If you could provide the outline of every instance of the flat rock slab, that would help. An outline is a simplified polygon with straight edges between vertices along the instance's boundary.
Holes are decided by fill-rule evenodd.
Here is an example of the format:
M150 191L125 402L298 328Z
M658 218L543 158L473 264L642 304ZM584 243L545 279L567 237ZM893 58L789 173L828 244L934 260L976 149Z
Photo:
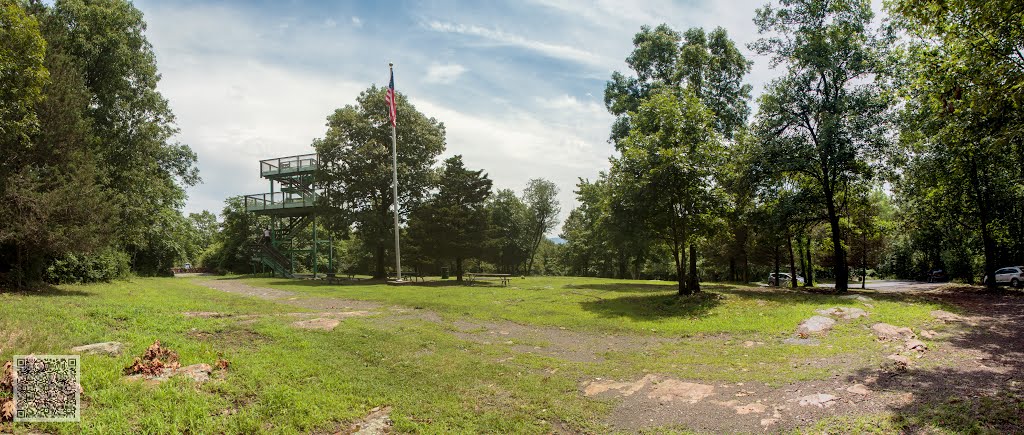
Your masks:
M800 335L824 335L835 325L836 321L828 317L820 316L814 316L805 320L798 325L796 333Z
M846 388L845 390L852 393L864 396L869 394L870 390L862 384L858 383Z
M608 392L612 392L616 395L629 397L657 379L654 375L648 374L639 380L634 382L620 382L612 380L597 379L584 386L583 391L585 396L590 397L602 394Z
M656 384L648 394L648 398L657 400L661 403L670 402L677 400L692 404L696 403L713 394L715 386L681 381L673 379L667 379Z
M816 346L820 345L820 340L813 338L808 338L793 337L783 340L783 344L797 345L812 346Z
M835 404L836 396L823 393L818 393L801 397L798 399L800 406L815 406L822 408L831 406Z
M868 297L861 295L844 295L839 297L842 299L847 299L856 300L862 302L868 302L872 301L872 299Z
M919 340L915 339L907 340L905 345L905 349L919 352L923 352L928 349L927 345L923 342Z
M122 353L124 346L121 342L103 342L101 343L96 343L79 346L71 348L71 352L81 354L103 354L111 356L117 356Z
M299 321L292 323L292 326L302 329L312 329L329 331L332 330L340 324L339 319L319 318L314 319Z
M910 340L916 338L916 334L908 327L896 327L896 326L884 323L878 323L871 326L871 329L878 339L883 341Z
M845 320L850 320L868 316L869 314L863 309L851 307L833 307L827 309L817 310L816 312L824 316L830 316Z

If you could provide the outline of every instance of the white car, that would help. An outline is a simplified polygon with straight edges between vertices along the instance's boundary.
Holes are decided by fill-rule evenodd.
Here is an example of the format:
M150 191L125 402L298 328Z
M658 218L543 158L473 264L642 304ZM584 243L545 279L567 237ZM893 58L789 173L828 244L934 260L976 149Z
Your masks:
M1022 283L1024 283L1024 266L1014 266L1010 267L999 268L995 273L995 279L997 285L1007 284L1015 288L1020 288ZM987 276L982 279L983 284L987 284Z
M791 275L787 273L780 273L779 276L783 285L789 285L791 282ZM772 273L769 275L768 284L771 286L777 286L776 277L776 273ZM804 285L804 278L798 274L796 277L798 285Z

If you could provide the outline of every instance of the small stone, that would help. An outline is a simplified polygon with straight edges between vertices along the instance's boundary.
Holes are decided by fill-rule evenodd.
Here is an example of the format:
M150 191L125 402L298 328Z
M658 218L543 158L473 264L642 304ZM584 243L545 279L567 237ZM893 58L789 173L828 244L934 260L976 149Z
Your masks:
M945 323L956 322L964 322L965 318L959 315L949 312L942 310L934 310L929 313L935 318Z
M920 335L925 338L930 339L931 339L935 338L938 334L936 331L932 330L923 330Z
M916 338L916 336L910 328L904 327L896 327L896 326L884 323L878 323L871 326L872 330L878 339L883 341L894 340L907 340Z
M796 331L797 334L802 336L807 335L825 335L834 325L836 321L828 317L820 316L814 316L801 322Z
M848 387L847 386L846 391L856 394L863 395L867 395L871 391L867 387L862 384L855 384Z
M909 365L910 361L908 357L902 355L896 354L892 354L887 356L887 359L891 360L897 363L900 363L904 365Z
M71 352L82 354L105 354L111 356L116 356L120 355L124 346L121 342L102 342L79 346L71 348Z
M831 316L846 320L852 320L861 317L865 317L869 315L867 312L860 308L848 307L833 307L827 309L817 310L816 313L826 316Z
M928 349L926 344L919 340L914 339L906 341L906 349L915 351L919 352L923 352Z

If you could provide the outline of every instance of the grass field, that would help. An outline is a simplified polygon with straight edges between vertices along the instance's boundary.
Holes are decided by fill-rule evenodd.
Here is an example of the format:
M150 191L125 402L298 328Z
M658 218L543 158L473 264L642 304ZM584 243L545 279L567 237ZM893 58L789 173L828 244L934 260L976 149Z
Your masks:
M705 294L685 299L674 297L673 283L576 278L518 278L507 288L492 285L458 286L446 281L402 286L367 283L328 286L318 282L245 277L143 278L101 285L69 286L29 293L0 293L0 359L7 360L16 354L62 354L77 345L115 340L128 344L128 351L118 357L83 355L83 408L81 424L0 425L0 431L38 430L71 433L176 433L333 432L344 430L375 407L390 406L394 432L491 433L609 432L615 426L608 420L618 402L588 398L580 393L581 383L594 379L636 379L648 374L710 382L755 382L771 387L833 379L837 374L879 365L885 358L880 344L865 330L874 321L919 328L941 304L895 297L872 299L871 318L842 322L817 346L783 345L799 322L818 309L835 306L864 306L859 301L835 296L705 283ZM178 377L157 385L124 380L121 371L155 339L179 353L183 365L226 359L232 364L224 374L200 385ZM363 301L374 304L363 317L347 317L332 331L297 329L290 324L306 312L337 311L332 301ZM289 297L269 300L218 291L200 284L207 281L289 291ZM183 312L221 312L225 317L201 318L183 316ZM665 424L664 431L687 431L686 427Z

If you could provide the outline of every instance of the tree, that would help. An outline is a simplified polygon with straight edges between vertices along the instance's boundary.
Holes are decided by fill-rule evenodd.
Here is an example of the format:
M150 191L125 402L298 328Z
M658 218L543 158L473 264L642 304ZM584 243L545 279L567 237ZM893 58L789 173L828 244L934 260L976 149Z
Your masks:
M699 291L695 280L686 281L686 248L709 222L720 203L714 177L716 169L723 161L724 150L718 135L714 132L713 115L687 88L681 92L664 89L647 99L636 112L630 114L632 126L629 135L621 142L622 156L612 159L611 175L616 213L635 216L646 226L645 230L667 243L675 263L681 296Z
M756 131L762 142L759 161L766 169L803 179L814 195L819 195L831 230L837 291L846 291L848 276L846 254L840 222L845 206L844 192L851 186L871 178L873 167L886 143L886 114L888 106L875 79L881 68L880 58L885 41L874 34L870 26L873 15L870 2L866 0L781 0L779 9L768 5L758 10L755 20L761 34L770 34L750 45L758 53L771 56L773 65L786 64L785 76L771 82L760 100L760 110L757 116Z
M612 129L611 140L618 143L627 136L632 127L630 112L635 112L645 100L662 89L688 87L714 115L713 125L716 131L727 139L732 139L734 132L745 124L750 111L748 103L752 86L742 83L743 77L750 71L751 62L747 61L723 28L719 27L709 33L700 28L692 28L681 34L663 23L653 29L646 25L633 37L634 50L625 61L637 75L631 78L615 71L606 86L605 101L607 109L617 117Z
M410 218L409 231L410 237L422 253L431 258L454 260L456 280L461 283L463 279L463 261L468 258L481 256L487 232L488 214L486 202L491 193L492 182L482 170L473 171L465 168L460 154L445 160L439 184L438 192L413 212Z
M511 189L500 189L491 197L486 206L488 213L488 233L485 243L485 251L484 258L488 261L495 264L502 270L509 273L519 273L519 268L528 257L531 245L530 234L530 213L526 205Z
M91 151L97 159L101 185L110 195L118 215L116 234L119 244L131 256L133 267L141 273L167 273L149 267L164 267L166 262L151 262L151 258L169 258L176 254L159 250L176 248L162 243L164 234L158 233L170 223L169 209L179 215L172 220L178 221L185 197L183 185L193 185L200 180L195 166L196 156L189 147L172 140L178 131L174 124L174 116L167 101L156 88L159 80L153 49L144 35L146 25L141 12L126 0L58 0L49 8L36 6L49 47L67 55L78 69L89 96L86 115L98 140L91 142Z
M905 61L898 70L903 72L901 90L907 104L900 139L909 155L908 176L899 188L904 205L913 207L910 211L931 217L921 222L933 233L953 231L957 235L955 239L940 238L941 243L929 251L959 252L957 263L966 263L967 279L972 280L968 250L980 244L984 262L984 275L990 288L995 288L994 274L1001 262L1017 262L1024 253L1024 210L1020 188L1024 175L1019 169L1024 162L1024 32L1021 25L1024 13L1018 2L903 0L889 5L895 21L911 38L904 51ZM922 194L937 201L915 201Z
M333 212L328 224L333 230L346 231L353 228L359 232L362 242L375 251L375 278L384 278L386 257L393 242L394 223L391 208L394 199L391 187L392 172L390 151L391 130L384 88L372 86L358 96L355 104L338 109L327 118L327 131L324 137L314 140L313 145L322 160L317 182L325 189L324 199ZM403 219L423 202L436 181L432 169L436 159L445 149L445 129L442 123L417 111L403 94L397 93L397 148L400 215Z
M529 212L531 229L530 238L532 245L529 254L527 273L532 273L534 261L538 247L547 232L551 231L558 222L557 218L560 211L559 203L556 197L558 193L558 188L553 182L540 178L529 180L523 195L523 201L527 206Z

